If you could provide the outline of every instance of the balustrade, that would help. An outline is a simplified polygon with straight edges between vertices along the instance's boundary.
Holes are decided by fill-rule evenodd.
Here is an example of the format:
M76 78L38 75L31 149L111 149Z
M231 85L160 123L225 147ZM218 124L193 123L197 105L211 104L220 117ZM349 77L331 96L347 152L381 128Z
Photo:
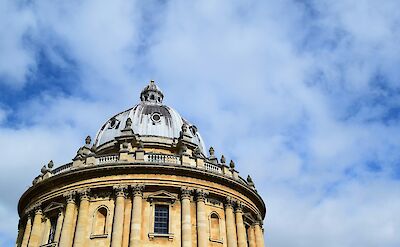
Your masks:
M151 154L151 153L145 155L145 162L159 163L174 164L180 164L180 158L176 156L172 155L160 154Z
M222 172L221 166L220 168L219 166L209 163L205 163L204 166L207 171L209 171L221 174Z
M96 158L96 164L100 165L103 164L113 163L118 162L119 159L118 155L110 155L106 156L101 156Z

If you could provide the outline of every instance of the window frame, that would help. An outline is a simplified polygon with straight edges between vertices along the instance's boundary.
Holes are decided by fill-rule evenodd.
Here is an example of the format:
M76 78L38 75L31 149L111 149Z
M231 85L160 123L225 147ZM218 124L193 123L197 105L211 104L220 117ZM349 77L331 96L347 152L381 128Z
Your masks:
M149 195L148 194L147 200L149 203L150 211L149 213L148 236L150 240L154 240L155 237L161 237L168 238L171 242L174 237L172 226L175 221L174 220L172 210L177 199L176 196L166 191L162 190ZM161 205L168 206L168 233L155 233L155 226L154 228L155 220L155 209L156 205Z
M223 236L222 228L222 224L220 215L215 211L213 211L208 215L209 227L209 232L208 230L209 236L209 241L213 242L222 243L223 243L223 239L222 234ZM212 223L211 221L212 215L216 215L218 219L219 234L219 238L217 239L212 238L211 230L212 228Z
M158 203L154 205L154 217L153 232L156 234L167 234L169 233L170 225L170 209L168 205L164 204L163 204ZM161 231L156 231L156 222L157 224L156 220L157 208L161 208L166 209L167 214L166 221L167 225L166 228L166 232L162 231L165 230L161 228L160 227ZM166 223L164 222L158 222L161 223Z
M90 238L92 239L95 238L108 238L109 234L109 228L108 226L110 213L110 209L105 205L99 205L94 211L92 215L92 222ZM106 216L105 220L104 233L102 234L98 234L95 232L96 228L97 220L97 214L100 209L102 209L103 207L106 211L107 212L105 218Z

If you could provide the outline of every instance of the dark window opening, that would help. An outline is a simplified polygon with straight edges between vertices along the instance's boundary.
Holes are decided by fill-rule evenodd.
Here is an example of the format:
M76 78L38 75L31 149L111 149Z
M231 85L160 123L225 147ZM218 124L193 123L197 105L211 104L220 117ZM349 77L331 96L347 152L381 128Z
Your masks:
M246 224L245 226L246 232L246 238L247 246L250 246L249 237L249 232L250 228L249 225Z
M168 234L169 228L168 230L169 220L169 206L167 205L155 205L155 209L154 226L154 233L167 234Z
M49 234L48 243L53 243L55 241L54 237L55 239L55 234L57 222L57 219L54 217L53 217L49 219L50 221L50 230Z

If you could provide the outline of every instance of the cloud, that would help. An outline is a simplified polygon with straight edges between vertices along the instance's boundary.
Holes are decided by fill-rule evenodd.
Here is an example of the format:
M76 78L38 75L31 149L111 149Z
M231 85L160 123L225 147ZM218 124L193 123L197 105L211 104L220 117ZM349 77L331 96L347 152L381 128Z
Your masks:
M72 1L60 3L49 1L20 3L4 2L0 7L2 19L0 49L7 59L0 60L0 83L5 92L0 98L0 146L5 167L0 184L2 188L14 187L18 193L0 199L0 212L7 223L0 224L0 240L8 242L15 237L16 229L9 226L18 219L15 212L18 197L37 174L42 165L52 158L58 164L69 161L87 134L93 135L108 117L133 105L138 101L139 91L150 78L158 81L166 96L165 101L198 127L208 145L215 147L218 154L234 159L242 176L252 174L258 190L267 203L268 211L264 226L267 246L398 246L400 239L395 233L399 231L399 154L399 77L398 66L400 58L397 1L374 2L365 0L355 2L343 1L201 1L197 2L173 1L152 3L116 1L112 4L95 1ZM14 100L4 100L8 94L15 95ZM14 174L21 174L17 179L9 181Z
M25 82L27 77L35 70L35 55L34 50L32 50L28 41L32 31L35 27L35 20L30 10L16 4L12 1L7 1L0 2L0 15L2 16L0 26L2 37L0 40L0 51L1 55L0 64L0 83L4 83L10 86L17 87L22 87Z

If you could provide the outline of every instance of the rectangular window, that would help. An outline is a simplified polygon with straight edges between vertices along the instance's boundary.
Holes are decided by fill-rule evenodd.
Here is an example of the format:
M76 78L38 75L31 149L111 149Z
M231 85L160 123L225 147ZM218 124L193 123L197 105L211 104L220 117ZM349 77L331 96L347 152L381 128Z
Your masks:
M49 219L50 221L50 229L48 243L52 243L56 240L54 239L55 237L55 233L56 229L57 219L54 217L53 217Z
M155 205L155 209L154 226L154 233L167 234L168 234L169 216L169 206L167 205Z

